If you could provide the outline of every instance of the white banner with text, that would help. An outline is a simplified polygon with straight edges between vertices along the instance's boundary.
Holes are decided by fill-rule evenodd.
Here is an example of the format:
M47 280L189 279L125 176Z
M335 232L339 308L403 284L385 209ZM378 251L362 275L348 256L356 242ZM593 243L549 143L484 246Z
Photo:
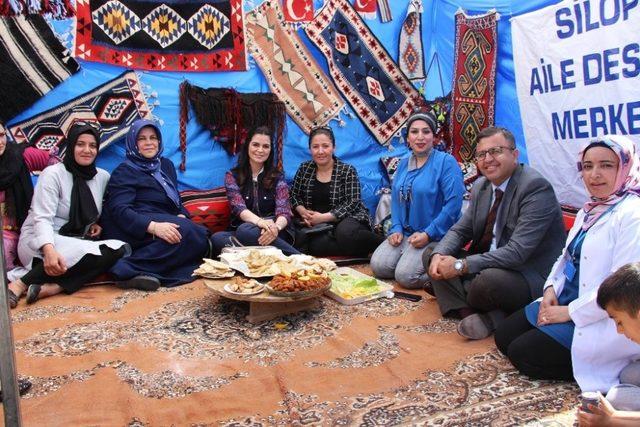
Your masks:
M569 0L511 19L515 76L518 97L529 162L551 182L561 203L581 208L587 196L576 166L578 153L584 145L600 136L610 134L626 135L635 141L637 148L640 141L640 0Z

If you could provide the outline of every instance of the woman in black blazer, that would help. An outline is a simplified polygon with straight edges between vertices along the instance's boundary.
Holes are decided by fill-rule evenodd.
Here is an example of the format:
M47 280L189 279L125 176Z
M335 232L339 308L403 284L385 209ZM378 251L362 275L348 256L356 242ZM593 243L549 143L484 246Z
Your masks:
M337 255L369 255L385 238L376 234L371 229L371 222L369 214L361 199L361 189L357 173L354 167L341 161L334 155L335 147L335 138L330 127L320 127L312 130L309 136L309 144L312 160L302 163L298 169L294 178L291 194L291 203L297 216L297 229L295 246L303 252L318 256Z

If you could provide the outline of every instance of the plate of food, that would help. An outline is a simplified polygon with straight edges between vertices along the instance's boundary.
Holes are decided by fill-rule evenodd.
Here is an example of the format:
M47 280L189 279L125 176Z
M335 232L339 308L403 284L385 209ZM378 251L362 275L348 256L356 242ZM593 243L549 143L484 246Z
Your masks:
M264 250L254 249L250 249L242 251L238 250L232 252L222 253L220 257L222 261L232 268L251 278L268 277L274 276L280 272L280 268L278 266L278 262L286 260L286 256L278 249L273 248L269 248Z
M334 261L327 258L317 258L309 255L301 254L295 254L288 257L296 266L302 269L312 269L316 271L330 271L335 270L337 266Z
M322 294L331 287L331 281L326 272L318 273L312 270L299 270L291 273L277 275L265 286L271 295L278 296L295 298L308 297Z
M341 267L336 270L329 273L332 283L331 287L326 294L330 297L345 305L352 305L379 298L386 297L393 297L393 286L351 268L345 267Z
M202 263L192 274L192 276L197 276L210 279L228 278L234 276L235 271L226 264L212 259L204 258Z
M223 289L227 292L231 294L248 296L251 295L255 295L260 293L264 291L265 286L261 283L253 279L248 279L237 276L235 276L232 282L225 284Z

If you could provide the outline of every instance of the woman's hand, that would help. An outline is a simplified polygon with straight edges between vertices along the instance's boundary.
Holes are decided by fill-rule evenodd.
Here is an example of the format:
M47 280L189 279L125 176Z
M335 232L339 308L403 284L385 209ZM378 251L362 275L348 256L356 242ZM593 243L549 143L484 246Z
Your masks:
M312 227L311 221L311 217L312 211L307 210L304 206L300 205L295 208L296 211L300 216L304 225L308 227Z
M270 232L263 229L260 236L259 235L258 241L259 245L264 246L271 244L276 238L277 234L275 236Z
M86 235L86 237L90 238L91 239L96 239L100 237L102 231L102 227L99 224L95 223L90 226Z
M165 241L170 244L176 244L180 242L182 237L178 229L181 227L177 224L168 222L156 222L152 221L149 225L147 231L157 237Z
M64 274L67 270L66 262L65 261L61 254L57 252L52 244L47 244L42 247L44 258L44 269L46 273L50 276L58 276Z
M262 229L261 238L264 234L268 234L272 237L269 243L274 240L278 236L279 230L277 226L273 220L269 219L259 219L255 225ZM264 245L263 242L259 244ZM259 240L260 243L260 237Z
M387 238L389 244L395 247L397 247L402 241L404 237L402 233L397 232L390 234Z
M428 234L425 232L416 232L412 234L412 235L408 237L408 241L414 248L419 249L424 247L428 244L430 240Z
M310 213L309 221L312 225L316 225L322 223L328 223L333 222L335 221L335 217L329 212L325 213L321 213L313 211L309 211Z
M543 293L543 298L540 307L537 320L538 325L543 325L549 323L549 319L544 315L545 309L549 307L558 305L557 297L554 290L553 286L548 286ZM543 315L545 317L543 320Z
M570 321L571 319L568 306L551 305L544 307L541 304L538 317L538 325L540 326L557 323L562 323Z
M545 306L546 307L556 305L558 305L558 302L554 287L553 289L553 286L549 286L544 290L543 295L543 299L541 303L541 306Z

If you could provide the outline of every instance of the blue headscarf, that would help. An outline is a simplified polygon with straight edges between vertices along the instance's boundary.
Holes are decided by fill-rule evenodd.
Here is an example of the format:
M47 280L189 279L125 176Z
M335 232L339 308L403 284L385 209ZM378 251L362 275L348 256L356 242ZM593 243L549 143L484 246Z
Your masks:
M157 181L164 190L167 196L176 206L180 207L180 201L179 194L175 185L171 179L161 170L161 155L163 151L162 135L158 126L155 121L144 119L139 119L132 124L126 137L126 155L127 159L125 163L134 168L150 175ZM147 158L141 155L138 149L137 140L137 136L144 127L150 127L154 129L159 140L158 147L158 151L153 158Z

